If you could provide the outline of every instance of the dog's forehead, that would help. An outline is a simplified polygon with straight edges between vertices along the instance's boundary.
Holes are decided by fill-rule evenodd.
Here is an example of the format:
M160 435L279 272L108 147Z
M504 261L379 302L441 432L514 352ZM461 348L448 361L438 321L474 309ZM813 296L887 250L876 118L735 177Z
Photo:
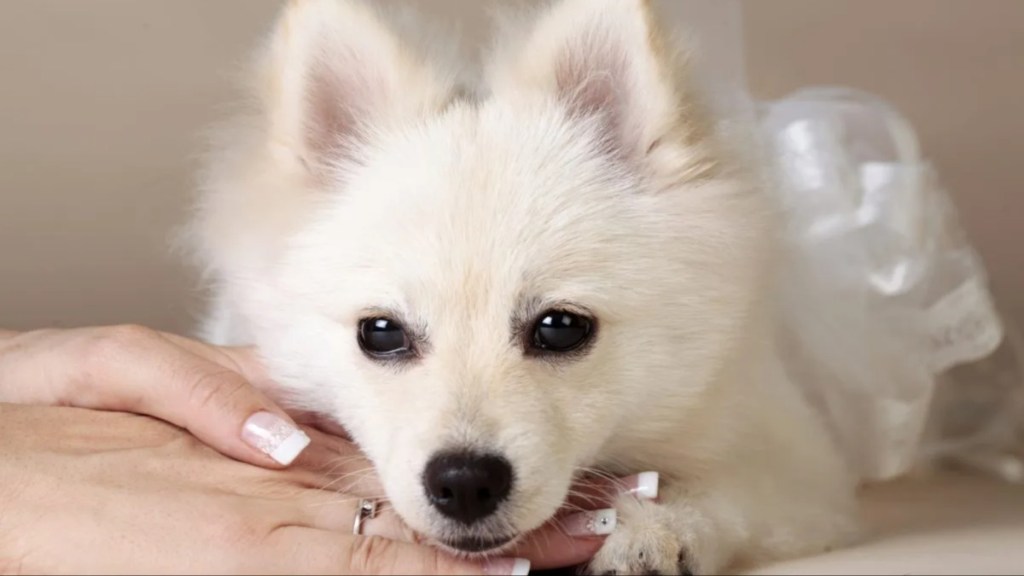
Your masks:
M348 190L352 195L345 208L369 226L371 222L397 240L381 247L397 251L396 260L431 258L463 271L486 267L491 274L495 266L519 274L524 263L535 264L537 259L569 259L580 249L594 250L604 235L615 235L632 211L633 181L601 151L600 144L585 125L567 120L555 107L537 106L525 113L511 106L460 106L423 125L385 135Z
M594 195L608 195L622 174L602 150L598 135L587 123L567 118L559 107L542 103L513 106L498 101L478 105L462 104L421 125L399 133L380 147L386 153L382 163L385 167L397 156L404 159L406 177L419 185L407 201L442 202L452 216L464 215L473 223L486 212L497 217L511 210L542 216L574 206L602 200ZM609 206L608 197L598 205Z
M629 173L609 159L585 125L569 121L553 106L541 106L527 113L512 106L458 106L433 121L384 133L370 146L363 162L356 168L299 244L295 260L305 285L317 285L316 297L330 307L388 306L422 312L427 307L437 308L436 318L460 314L506 322L537 299L593 303L615 295L607 286L632 275L656 250L641 246L636 232L648 229L653 214ZM345 305L336 300L340 294L345 294Z

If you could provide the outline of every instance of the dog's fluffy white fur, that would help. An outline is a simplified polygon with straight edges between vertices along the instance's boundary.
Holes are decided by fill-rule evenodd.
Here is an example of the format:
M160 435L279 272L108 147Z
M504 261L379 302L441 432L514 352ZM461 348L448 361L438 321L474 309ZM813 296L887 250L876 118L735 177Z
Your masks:
M458 74L404 41L368 5L342 0L290 1L256 62L249 106L219 133L191 234L215 293L204 336L220 344L256 344L295 407L325 414L339 421L373 460L393 506L410 527L431 539L535 529L554 515L579 471L596 468L614 475L656 469L663 479L659 502L622 498L618 526L589 567L594 572L712 573L741 564L817 551L841 543L855 533L852 479L798 391L784 379L772 353L770 283L776 255L774 207L759 182L720 138L687 80L685 67L642 0L564 0L549 7L513 41L503 43L489 56L476 99L459 97ZM490 522L468 529L455 526L430 507L421 484L423 468L433 453L454 447L500 453L512 463L514 490ZM598 326L591 348L570 358L539 358L525 353L515 327L547 309L560 307L590 313ZM419 357L401 364L376 362L361 352L356 336L360 318L387 313L423 335Z

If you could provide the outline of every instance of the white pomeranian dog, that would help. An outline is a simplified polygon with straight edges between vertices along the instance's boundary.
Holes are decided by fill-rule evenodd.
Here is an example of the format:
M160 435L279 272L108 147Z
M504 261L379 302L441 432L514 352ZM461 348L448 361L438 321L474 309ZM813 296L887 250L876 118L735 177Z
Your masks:
M248 106L219 133L191 233L215 294L203 335L217 344L256 344L295 407L325 414L340 423L372 460L394 508L408 526L436 545L467 554L495 554L553 517L582 471L622 475L653 469L661 474L658 500L621 497L615 529L587 569L593 573L705 574L826 549L856 535L853 479L815 414L781 373L773 351L772 275L778 255L776 209L759 180L717 133L687 77L687 67L643 0L562 0L547 7L490 55L477 88L467 93L441 58L431 58L366 5L348 0L296 0L287 4L256 63Z

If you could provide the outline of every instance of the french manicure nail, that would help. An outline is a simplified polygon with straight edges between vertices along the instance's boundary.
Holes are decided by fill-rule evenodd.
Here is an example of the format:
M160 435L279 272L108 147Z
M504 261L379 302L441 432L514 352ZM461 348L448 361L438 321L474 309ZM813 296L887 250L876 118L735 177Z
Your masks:
M659 476L658 472L648 471L624 478L621 481L627 492L643 499L653 500L658 497L659 487Z
M593 511L581 512L565 517L562 521L562 525L567 535L579 537L610 535L615 529L617 522L617 514L615 509L604 509Z
M258 412L247 418L242 431L242 439L248 444L266 454L280 464L286 466L292 463L298 456L310 443L310 439L304 432L280 417L269 412Z
M485 575L492 576L525 576L529 574L530 566L530 560L519 558L499 558L487 561L483 566L483 571Z

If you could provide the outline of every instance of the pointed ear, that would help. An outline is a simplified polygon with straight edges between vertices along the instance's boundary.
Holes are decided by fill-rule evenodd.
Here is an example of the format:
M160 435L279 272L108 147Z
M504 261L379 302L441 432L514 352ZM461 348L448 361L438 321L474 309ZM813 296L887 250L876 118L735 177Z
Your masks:
M445 105L452 91L453 75L446 76L431 68L396 36L367 5L351 0L291 0L282 12L261 63L261 90L271 141L293 151L312 174L319 175L344 156L347 148L368 128L383 122L396 121L438 110Z
M681 54L672 50L668 40L654 24L655 16L646 0L563 0L541 15L524 41L497 53L488 70L488 78L492 92L498 97L527 89L544 92L557 98L573 116L595 116L600 119L603 136L615 151L632 160L642 159L658 144L694 145L703 138L706 127L702 114L698 113L695 98L684 90L686 67Z

